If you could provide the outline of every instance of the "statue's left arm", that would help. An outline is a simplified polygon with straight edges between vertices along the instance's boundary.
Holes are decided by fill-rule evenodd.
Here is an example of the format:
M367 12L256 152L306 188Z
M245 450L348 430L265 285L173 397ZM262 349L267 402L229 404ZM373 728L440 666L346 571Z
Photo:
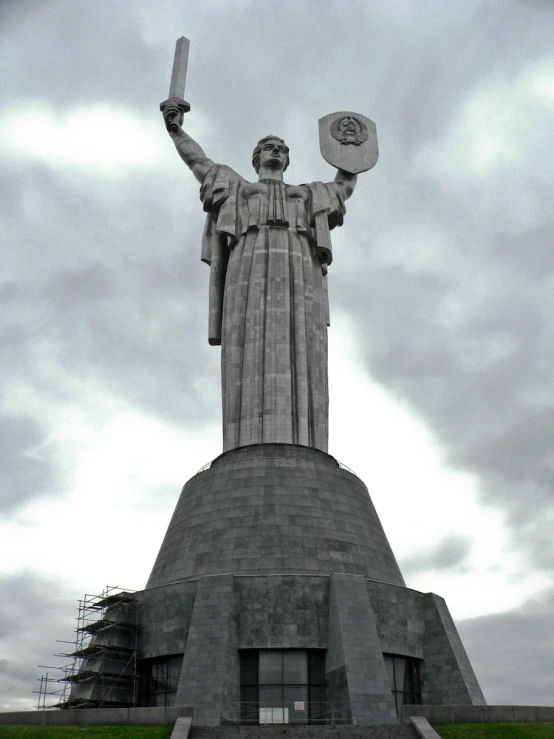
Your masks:
M344 200L350 198L354 191L357 181L357 174L352 174L342 169L338 169L334 181L336 185L339 185L342 191Z

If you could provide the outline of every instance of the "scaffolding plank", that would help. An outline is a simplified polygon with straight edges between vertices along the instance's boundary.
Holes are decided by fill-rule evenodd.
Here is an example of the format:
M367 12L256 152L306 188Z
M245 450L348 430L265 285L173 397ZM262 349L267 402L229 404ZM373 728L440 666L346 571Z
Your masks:
M109 619L101 619L80 627L76 630L80 632L85 632L93 634L103 629L115 627L131 629L137 627L135 623Z
M105 651L112 653L123 652L121 653L129 654L135 652L136 650L130 647L107 645L99 645L95 644L93 645L89 645L85 647L67 655L80 658L85 658L98 655Z

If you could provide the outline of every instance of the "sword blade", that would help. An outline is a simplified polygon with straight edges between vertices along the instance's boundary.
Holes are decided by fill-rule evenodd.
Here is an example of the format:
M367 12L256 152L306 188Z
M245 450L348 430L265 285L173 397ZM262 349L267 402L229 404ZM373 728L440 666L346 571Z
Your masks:
M172 73L169 94L169 98L174 97L183 99L184 97L190 41L185 37L181 37L176 41L176 46Z

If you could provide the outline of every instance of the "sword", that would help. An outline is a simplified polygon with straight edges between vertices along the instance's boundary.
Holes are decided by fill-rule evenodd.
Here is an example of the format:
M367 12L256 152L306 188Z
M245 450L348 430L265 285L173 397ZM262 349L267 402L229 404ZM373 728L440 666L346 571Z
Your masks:
M190 104L184 100L184 96L190 41L185 37L181 37L177 39L172 73L168 99L160 104L160 110L164 117L168 130L175 131L181 126L183 122L184 114L190 110Z

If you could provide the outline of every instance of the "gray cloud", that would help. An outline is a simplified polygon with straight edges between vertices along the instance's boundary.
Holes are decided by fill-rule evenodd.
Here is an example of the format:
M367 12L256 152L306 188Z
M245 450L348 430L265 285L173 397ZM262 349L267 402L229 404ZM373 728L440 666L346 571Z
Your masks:
M47 0L38 7L31 3L13 4L5 10L4 61L6 71L10 73L6 78L6 92L12 101L30 102L29 95L34 99L48 100L58 110L80 103L92 104L105 101L107 95L119 100L122 105L140 106L152 67L152 53L141 37L138 13L130 13L122 7L104 5L97 13L89 13L82 2L72 2L68 0ZM120 32L124 25L125 33Z
M54 317L48 327L49 339L62 349L61 360L69 373L79 376L94 374L107 389L111 388L127 402L140 406L148 412L161 415L177 423L194 423L203 417L207 419L218 410L217 387L212 398L202 398L186 378L194 379L199 367L213 364L212 357L218 350L211 353L204 336L199 336L196 327L202 323L204 291L199 296L193 287L186 289L187 258L181 257L163 267L155 263L138 264L130 262L114 268L94 264L82 270L58 275L46 288L45 297ZM217 378L217 364L213 372Z
M0 645L3 655L9 655L0 659L0 704L3 710L15 710L28 709L38 701L32 692L39 689L38 678L47 671L38 667L37 662L49 665L64 664L64 659L56 659L55 655L62 650L62 645L56 643L56 639L69 640L74 636L75 620L77 609L77 595L67 590L61 581L54 581L29 572L0 577Z
M542 514L550 507L554 454L550 440L554 417L554 394L549 367L552 347L552 316L548 309L550 288L548 282L531 282L521 270L508 270L503 262L499 267L502 276L487 295L485 270L479 270L456 277L438 275L430 271L409 272L403 266L391 266L371 271L366 277L366 286L357 315L370 316L372 320L358 325L359 337L366 350L367 367L378 381L403 396L428 423L438 441L448 450L451 465L478 474L483 499L507 509L514 532L524 533L544 551L551 537ZM459 315L451 324L444 314L452 309L453 300ZM524 251L528 236L524 232L520 239L520 251ZM466 314L464 306L465 290L472 304ZM481 311L475 312L475 299Z
M208 420L218 411L217 384L215 380L213 397L200 396L193 383L199 368L213 365L213 375L217 378L217 350L210 350L204 336L200 336L196 327L203 322L202 305L204 294L186 286L187 260L181 257L163 267L156 263L127 262L114 268L96 263L76 270L57 273L48 282L33 291L28 286L10 289L22 322L40 314L40 323L31 330L17 332L13 323L5 326L5 336L13 342L10 360L18 356L21 376L33 385L41 386L59 400L77 400L81 383L95 381L119 395L125 403L142 407L145 411L163 416L176 423L194 423L201 419ZM58 371L48 377L53 362Z
M62 471L57 468L47 443L43 429L31 418L0 415L0 436L2 440L0 447L0 484L2 492L0 499L0 515L4 515L27 503L34 498L53 494L63 475Z
M554 596L550 593L527 603L523 608L501 614L477 618L460 622L458 628L488 702L492 704L538 705L552 705L553 699L552 666L552 654L554 650L554 638L549 617L554 607ZM504 656L504 651L509 652L509 659Z
M450 536L442 540L433 550L414 555L406 556L401 562L401 568L404 575L408 580L413 574L433 570L444 572L448 571L457 573L468 571L468 566L463 564L471 550L471 542L469 537L459 536Z

